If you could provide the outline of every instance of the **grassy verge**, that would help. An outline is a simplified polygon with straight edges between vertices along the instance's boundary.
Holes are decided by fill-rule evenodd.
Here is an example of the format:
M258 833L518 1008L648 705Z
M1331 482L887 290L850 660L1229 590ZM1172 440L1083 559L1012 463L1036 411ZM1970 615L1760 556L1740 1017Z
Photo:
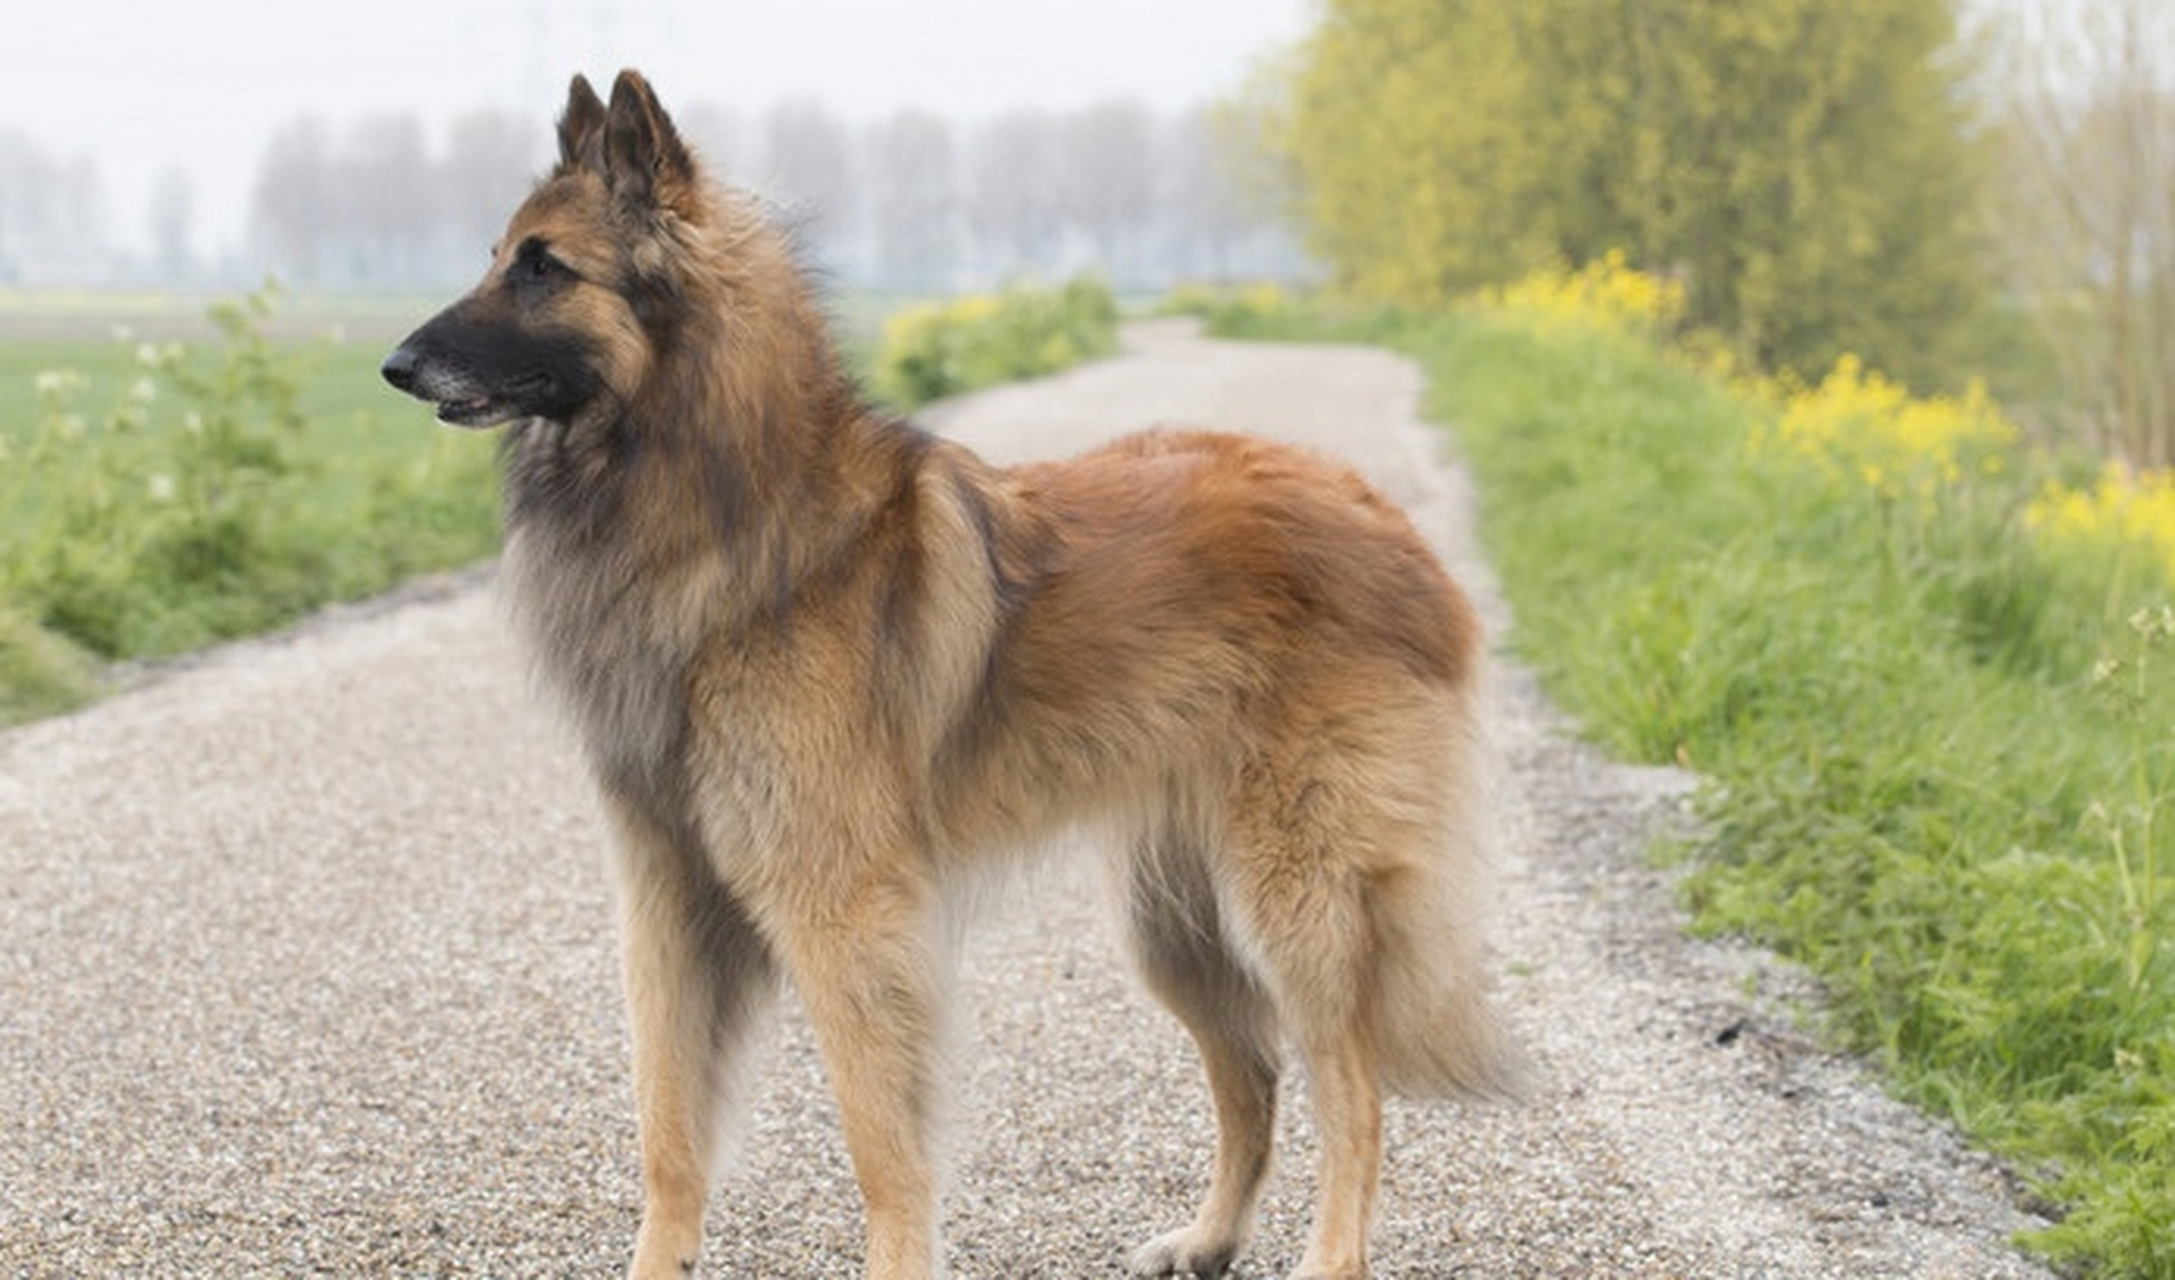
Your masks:
M2030 1245L2109 1276L2175 1277L2175 886L2166 883L2175 846L2175 634L2169 553L2140 499L2124 517L2065 529L2060 513L2096 496L2061 487L2059 465L2022 447L1983 400L1915 401L1850 366L1817 387L1756 386L1702 369L1695 355L1659 344L1655 312L1558 281L1499 297L1455 316L1375 322L1369 336L1409 350L1430 374L1430 415L1454 428L1480 479L1485 537L1517 611L1516 647L1593 736L1626 758L1686 763L1704 773L1708 832L1685 882L1700 928L1754 936L1809 965L1834 995L1834 1032L1881 1062L1898 1090L2011 1157L2068 1216Z
M158 657L277 627L329 602L373 594L419 572L472 562L496 545L496 516L489 441L433 429L418 413L403 413L375 376L382 344L270 339L268 295L214 307L211 341L58 341L13 343L0 366L0 538L0 723L65 709L96 694L100 666L110 660Z

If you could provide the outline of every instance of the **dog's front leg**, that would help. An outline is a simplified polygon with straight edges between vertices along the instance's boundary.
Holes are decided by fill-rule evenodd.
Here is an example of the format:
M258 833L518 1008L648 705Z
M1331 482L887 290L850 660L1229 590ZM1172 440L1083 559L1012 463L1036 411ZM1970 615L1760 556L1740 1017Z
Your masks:
M802 903L776 940L806 1007L839 1105L842 1127L866 1211L868 1280L924 1280L941 1273L941 1243L935 1230L938 1189L934 1143L942 995L930 918L930 896L923 886L887 876L862 883L833 884Z
M776 988L775 965L751 918L712 874L698 847L635 807L608 796L618 847L624 981L630 1025L643 1180L643 1211L629 1280L685 1280L695 1269L721 1111L753 1029Z

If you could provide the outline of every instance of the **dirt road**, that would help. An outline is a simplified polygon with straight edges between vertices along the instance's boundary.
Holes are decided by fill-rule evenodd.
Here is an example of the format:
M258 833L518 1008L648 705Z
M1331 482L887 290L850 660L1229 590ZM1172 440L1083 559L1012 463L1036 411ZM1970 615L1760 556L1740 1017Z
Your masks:
M599 823L567 739L531 696L483 581L474 575L208 656L85 713L0 735L0 1276L608 1275L622 1265L635 1220L634 1142ZM1854 1066L1818 1052L1779 1011L1804 992L1757 954L1680 939L1667 885L1639 856L1648 833L1683 818L1684 778L1609 765L1571 743L1519 669L1497 670L1495 733L1505 753L1504 1001L1545 1075L1539 1098L1520 1110L1395 1105L1376 1265L1381 1276L1995 1277L2040 1275L2004 1244L2021 1227L1998 1171L1872 1089ZM1211 1121L1189 1049L1173 1023L1129 990L1102 933L1089 874L1061 868L996 905L970 947L948 1227L955 1273L973 1277L1117 1275L1132 1244L1181 1218L1204 1177ZM1246 427L1348 456L1405 504L1505 623L1467 538L1469 495L1413 419L1417 374L1379 352L1211 345L1162 324L1137 330L1125 357L941 408L931 423L1006 459L1062 452L1155 420ZM812 1046L789 1007L733 1175L713 1200L705 1275L787 1277L850 1274L859 1214ZM1302 1241L1310 1160L1302 1083L1285 1105L1285 1156L1243 1275L1280 1276Z

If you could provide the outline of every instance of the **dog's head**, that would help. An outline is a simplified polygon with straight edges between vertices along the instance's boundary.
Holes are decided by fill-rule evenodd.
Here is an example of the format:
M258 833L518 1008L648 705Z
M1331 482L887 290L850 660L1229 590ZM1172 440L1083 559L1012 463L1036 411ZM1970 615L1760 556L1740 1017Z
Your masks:
M435 405L444 423L481 428L533 417L567 424L624 405L641 383L674 322L676 242L688 240L701 218L705 196L695 162L643 77L630 70L617 76L608 108L583 77L575 76L559 127L559 162L514 214L483 278L472 290L407 337L384 361L381 373L396 387Z

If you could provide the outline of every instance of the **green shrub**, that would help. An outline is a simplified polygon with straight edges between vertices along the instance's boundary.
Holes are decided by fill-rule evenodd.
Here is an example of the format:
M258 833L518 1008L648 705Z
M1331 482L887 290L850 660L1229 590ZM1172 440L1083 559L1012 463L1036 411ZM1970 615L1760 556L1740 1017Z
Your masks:
M1315 322L1316 316L1295 294L1272 282L1237 286L1181 285L1173 289L1157 309L1164 314L1198 316L1209 334L1229 338L1281 337Z
M71 709L88 700L96 690L95 666L91 657L0 600L0 726Z
M380 591L415 572L481 559L496 545L496 518L487 447L415 424L414 435L374 449L374 418L314 423L303 405L327 358L357 358L325 346L273 342L265 332L274 301L270 289L211 310L219 339L210 350L142 343L102 412L85 408L92 382L62 368L36 374L36 421L0 435L8 466L0 484L9 526L0 580L0 719L14 720L57 708L89 693L92 660L157 657L280 626L328 602Z
M905 411L934 400L1013 380L1046 375L1116 350L1117 305L1107 286L1093 277L1080 277L1056 289L1016 286L994 295L976 295L904 310L886 320L871 376L874 393Z

